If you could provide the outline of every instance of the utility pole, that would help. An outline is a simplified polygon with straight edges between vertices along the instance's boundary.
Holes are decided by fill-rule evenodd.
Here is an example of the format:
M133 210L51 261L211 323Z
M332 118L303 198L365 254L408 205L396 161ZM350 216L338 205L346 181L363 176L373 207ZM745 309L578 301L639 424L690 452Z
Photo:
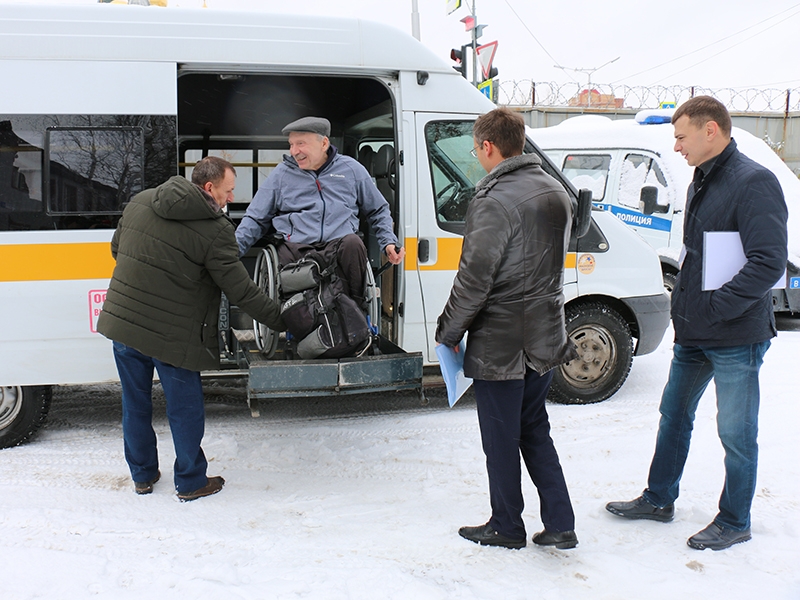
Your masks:
M471 31L472 47L473 60L472 61L472 80L473 86L477 86L478 81L477 78L477 52L478 26L478 22L476 14L476 0L472 0L472 13L471 15L474 20L474 26Z
M419 41L421 41L420 30L420 21L418 9L418 0L412 0L412 12L411 16L412 28L412 36Z
M618 57L609 61L598 67L590 68L573 68L565 67L558 65L553 66L565 71L570 70L575 72L588 73L588 78L587 88L588 96L587 104L590 108L591 104L591 93L592 95L591 82L592 74L598 70L620 59L619 55Z
M478 41L487 25L478 23L476 13L476 0L472 0L470 13L461 20L470 36L470 41L459 48L451 49L450 58L457 63L453 68L462 75L465 79L469 80L466 52L467 47L472 47L472 84L493 101L496 102L496 94L495 79L498 74L498 70L491 66L497 47L498 42L494 41L480 46ZM448 0L447 5L448 15L460 8L462 0ZM482 80L478 76L478 65L480 61Z

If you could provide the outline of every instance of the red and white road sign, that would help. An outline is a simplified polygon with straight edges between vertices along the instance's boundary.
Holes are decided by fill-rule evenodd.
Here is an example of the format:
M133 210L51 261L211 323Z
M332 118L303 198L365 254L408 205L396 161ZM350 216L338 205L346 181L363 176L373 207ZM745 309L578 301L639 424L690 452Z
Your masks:
M478 60L480 64L484 78L488 78L492 63L494 57L497 49L498 44L497 40L477 47L476 51Z

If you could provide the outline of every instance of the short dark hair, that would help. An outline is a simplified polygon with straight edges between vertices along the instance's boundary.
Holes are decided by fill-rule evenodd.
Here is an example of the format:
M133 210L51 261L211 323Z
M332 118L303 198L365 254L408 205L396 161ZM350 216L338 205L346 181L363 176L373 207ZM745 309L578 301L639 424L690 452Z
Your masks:
M473 128L473 137L478 144L488 141L492 142L497 148L501 155L505 158L522 154L525 143L525 123L521 115L506 108L502 107L493 110L479 117L475 122Z
M196 163L192 171L191 180L193 184L203 187L208 181L217 184L225 178L226 171L231 170L235 176L236 172L231 163L221 158L213 156L207 156Z
M686 116L695 127L703 127L708 121L714 121L719 127L722 133L729 137L731 136L732 122L727 108L718 100L710 96L698 96L688 100L679 106L673 115L671 121L673 124L681 117Z

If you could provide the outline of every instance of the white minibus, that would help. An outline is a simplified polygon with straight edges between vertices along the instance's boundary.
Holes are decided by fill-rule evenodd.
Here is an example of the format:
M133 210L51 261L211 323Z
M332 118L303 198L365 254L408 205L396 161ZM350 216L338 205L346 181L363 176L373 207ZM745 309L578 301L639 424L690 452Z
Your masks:
M114 265L108 245L122 209L131 196L176 174L188 175L196 161L207 154L227 157L237 168L236 202L229 207L234 222L240 218L259 185L288 149L281 127L306 115L324 116L332 122L331 142L342 152L363 161L390 205L398 237L408 251L403 265L377 276L381 355L330 361L293 361L261 336L270 334L246 320L236 307L226 307L220 317L220 350L225 366L248 373L248 397L255 414L258 398L363 392L420 386L424 366L436 366L434 329L458 266L465 212L482 168L471 155L473 119L495 106L420 42L388 26L352 19L111 5L47 6L0 5L0 69L5 91L0 96L0 337L0 448L28 439L45 419L53 386L118 380L109 341L96 332L96 322ZM557 370L552 396L564 402L595 402L610 397L625 381L634 356L656 349L668 324L668 302L662 286L658 258L651 248L611 214L593 210L586 235L572 239L563 280L569 331L582 356ZM382 261L367 227L363 233L376 271ZM577 204L578 193L549 161L545 167L561 180ZM257 247L244 260L251 265L270 250ZM262 285L274 293L275 282L262 277ZM526 151L539 152L531 142Z

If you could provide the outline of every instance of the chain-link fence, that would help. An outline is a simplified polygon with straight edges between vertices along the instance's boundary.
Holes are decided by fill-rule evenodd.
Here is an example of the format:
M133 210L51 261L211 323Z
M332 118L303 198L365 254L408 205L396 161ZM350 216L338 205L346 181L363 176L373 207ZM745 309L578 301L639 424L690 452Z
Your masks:
M712 89L699 86L652 86L648 87L592 83L590 91L585 84L575 83L535 82L530 80L501 81L498 92L498 104L513 106L538 106L619 109L643 109L658 108L663 102L679 104L693 96L710 95L721 101L733 112L789 112L800 111L800 88L786 89L738 89L732 88Z

